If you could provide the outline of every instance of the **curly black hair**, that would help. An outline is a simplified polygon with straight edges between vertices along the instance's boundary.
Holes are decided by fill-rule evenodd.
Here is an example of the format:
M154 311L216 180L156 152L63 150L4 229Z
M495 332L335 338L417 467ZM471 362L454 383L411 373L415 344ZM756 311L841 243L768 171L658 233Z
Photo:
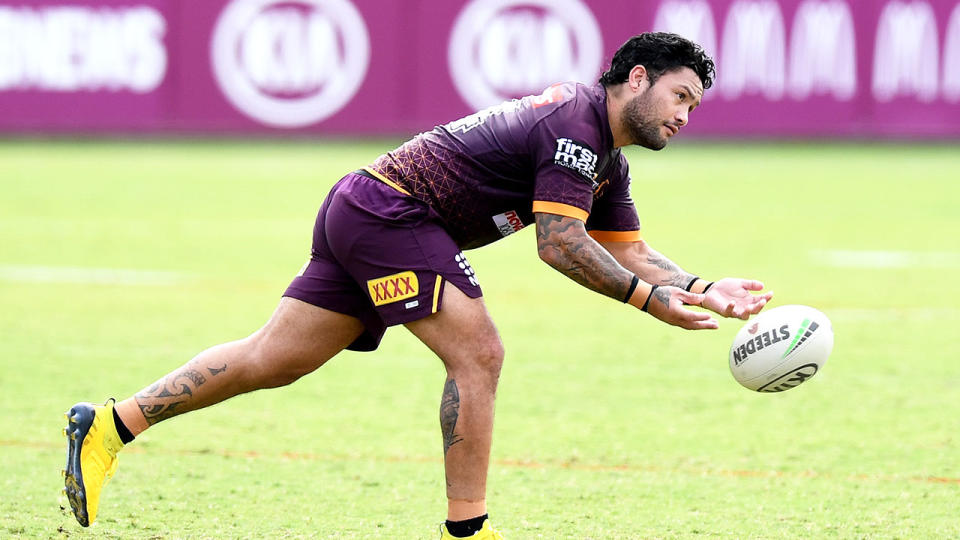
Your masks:
M705 90L712 86L715 75L715 64L699 45L676 34L660 32L641 33L631 38L619 48L613 57L610 69L603 73L599 81L605 86L609 86L626 82L633 67L642 64L646 69L652 86L663 73L686 67L692 69L699 77Z

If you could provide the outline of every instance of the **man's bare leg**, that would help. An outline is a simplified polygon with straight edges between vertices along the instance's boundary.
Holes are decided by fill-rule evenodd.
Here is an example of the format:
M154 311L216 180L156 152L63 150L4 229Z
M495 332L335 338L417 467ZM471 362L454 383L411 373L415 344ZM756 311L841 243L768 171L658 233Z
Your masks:
M152 425L173 416L212 405L237 395L255 390L286 385L315 370L351 343L363 330L362 323L355 318L321 308L285 296L271 318L265 326L247 338L213 347L202 352L186 364L129 398L116 404L116 413L134 436Z
M448 521L460 521L486 515L486 482L491 448L495 394L504 355L502 343L482 299L471 299L450 283L444 288L442 310L426 318L407 324L407 328L440 357L446 367L447 375L441 400L440 417L444 448L448 506Z
M77 403L67 412L67 462L64 471L64 490L74 515L82 526L88 526L96 520L102 488L117 468L117 452L131 439L128 435L136 435L151 425L167 418L214 404L244 392L288 384L319 367L353 341L363 330L362 324L355 318L322 309L292 298L283 298L269 322L248 338L208 349L180 368L116 406L110 401L103 405ZM122 425L115 423L115 416L120 418Z

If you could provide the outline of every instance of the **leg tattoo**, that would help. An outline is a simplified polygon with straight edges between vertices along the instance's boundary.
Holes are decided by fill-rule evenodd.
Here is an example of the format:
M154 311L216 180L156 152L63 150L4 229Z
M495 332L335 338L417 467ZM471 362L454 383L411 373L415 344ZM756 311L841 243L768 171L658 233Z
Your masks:
M227 365L225 364L220 368L212 368L208 367L207 370L209 371L210 375L215 376L227 370Z
M459 415L460 400L458 388L454 379L449 379L446 383L443 392L440 410L440 422L443 435L444 449L445 457L450 447L464 439L455 432L456 425Z
M205 378L200 372L193 369L188 365L180 369L142 391L134 396L148 424L151 425L179 414L178 407L192 398L195 390L206 382Z

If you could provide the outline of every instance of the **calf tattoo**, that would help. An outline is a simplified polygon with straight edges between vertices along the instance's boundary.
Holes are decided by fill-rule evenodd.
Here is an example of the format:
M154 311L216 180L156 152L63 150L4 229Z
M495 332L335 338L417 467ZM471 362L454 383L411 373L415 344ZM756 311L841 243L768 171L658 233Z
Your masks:
M157 382L134 396L134 397L148 424L151 425L181 413L176 409L193 397L193 392L206 382L206 378L198 371L193 369L189 366L185 366Z
M440 420L443 437L444 449L445 457L451 446L463 440L462 437L456 434L455 430L459 415L460 401L459 392L455 380L451 378L445 384L441 400L440 415Z
M214 368L208 367L207 369L212 376L215 376L225 371L226 371L227 367L225 363L222 367L218 368Z

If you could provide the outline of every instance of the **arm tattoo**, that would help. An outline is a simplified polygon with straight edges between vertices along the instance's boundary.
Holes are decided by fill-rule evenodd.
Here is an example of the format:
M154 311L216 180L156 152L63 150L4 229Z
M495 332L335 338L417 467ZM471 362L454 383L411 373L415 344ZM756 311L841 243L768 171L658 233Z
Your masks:
M195 390L206 382L206 378L198 371L194 370L188 365L172 373L134 396L134 397L148 424L152 425L183 412L177 410L179 406L191 399Z
M451 446L463 440L462 437L456 434L455 430L459 415L460 400L458 388L454 379L449 379L445 384L441 400L440 415L440 420L443 437L444 451L445 457Z
M538 247L541 257L550 262L553 267L578 283L594 291L621 301L630 287L633 274L621 266L612 255L588 236L580 233L583 224L579 220L552 214L536 213Z
M657 284L685 288L693 276L685 272L681 269L672 261L655 251L651 250L647 255L646 263L655 267L665 272L660 275Z

